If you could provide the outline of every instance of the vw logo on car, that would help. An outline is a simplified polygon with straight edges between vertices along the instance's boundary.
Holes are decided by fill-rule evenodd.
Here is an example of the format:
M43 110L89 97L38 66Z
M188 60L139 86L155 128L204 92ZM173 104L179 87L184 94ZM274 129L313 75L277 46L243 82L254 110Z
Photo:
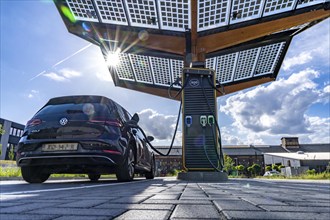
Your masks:
M68 123L68 119L66 118L61 118L59 122L62 126L66 125Z

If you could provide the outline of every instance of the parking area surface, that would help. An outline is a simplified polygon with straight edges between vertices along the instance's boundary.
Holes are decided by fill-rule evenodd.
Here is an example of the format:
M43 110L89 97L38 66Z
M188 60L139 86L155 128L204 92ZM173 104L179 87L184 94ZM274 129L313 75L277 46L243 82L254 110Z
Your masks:
M0 219L53 219L59 220L68 219L72 220L99 219L235 219L330 219L330 182L305 182L279 181L248 179L232 179L226 182L218 183L204 183L179 181L174 178L158 178L154 180L145 180L141 179L130 183L119 183L113 180L104 180L98 183L93 183L86 181L49 181L44 184L28 184L18 181L2 181L1 186L1 212Z

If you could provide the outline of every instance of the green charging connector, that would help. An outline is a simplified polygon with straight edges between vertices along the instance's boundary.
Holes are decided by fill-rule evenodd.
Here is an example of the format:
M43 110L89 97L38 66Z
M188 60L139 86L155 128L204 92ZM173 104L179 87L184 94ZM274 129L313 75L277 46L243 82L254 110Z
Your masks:
M208 118L208 123L211 127L215 122L214 117L213 115L209 115Z
M204 116L200 116L200 123L202 127L206 127L207 123L207 116L203 115Z

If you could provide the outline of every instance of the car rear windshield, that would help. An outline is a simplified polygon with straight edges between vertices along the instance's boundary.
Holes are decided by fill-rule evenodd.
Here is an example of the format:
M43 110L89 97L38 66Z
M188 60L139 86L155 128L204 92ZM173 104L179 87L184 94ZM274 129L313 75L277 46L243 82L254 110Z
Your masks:
M98 120L98 119L102 120L107 119L115 119L112 109L110 109L107 105L98 103L81 103L77 104L73 103L66 103L68 104L47 105L36 114L36 117L40 116L51 115L59 115L57 114L66 115L81 115L88 116L89 119Z

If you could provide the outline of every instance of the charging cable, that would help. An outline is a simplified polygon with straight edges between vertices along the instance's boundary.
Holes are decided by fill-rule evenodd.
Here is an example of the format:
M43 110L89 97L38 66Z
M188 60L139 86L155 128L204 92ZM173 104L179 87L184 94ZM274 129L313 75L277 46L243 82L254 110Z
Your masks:
M213 137L215 144L215 150L217 157L220 162L220 168L222 169L224 165L224 160L222 151L221 136L220 129L214 113L211 107L208 99L206 95L205 89L203 85L203 79L201 76L201 83L200 83L202 88L204 97L207 103L209 109L212 114L217 128L218 134L219 136L218 141L220 148L220 156L219 154L216 145L217 147L216 141L217 143L216 136L213 131L214 127L214 123L212 126L212 131ZM217 170L219 171L219 169L215 167L211 161L210 160L211 165ZM210 78L209 81L208 79L209 83L210 83ZM211 86L213 85L211 84L210 84ZM208 158L208 155L207 156Z

